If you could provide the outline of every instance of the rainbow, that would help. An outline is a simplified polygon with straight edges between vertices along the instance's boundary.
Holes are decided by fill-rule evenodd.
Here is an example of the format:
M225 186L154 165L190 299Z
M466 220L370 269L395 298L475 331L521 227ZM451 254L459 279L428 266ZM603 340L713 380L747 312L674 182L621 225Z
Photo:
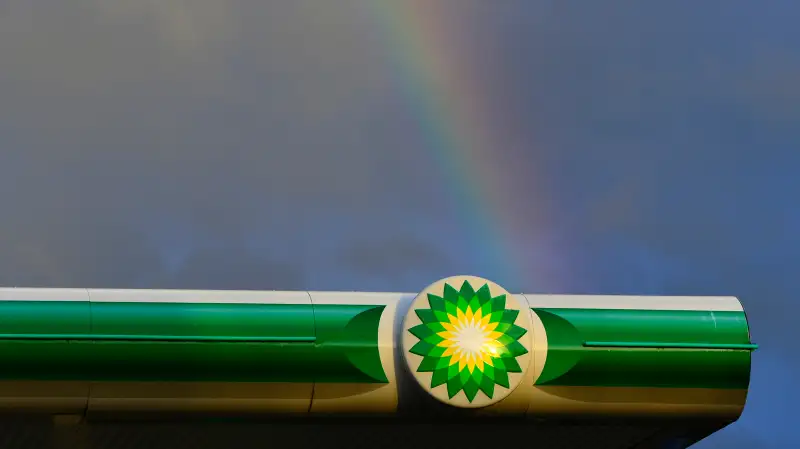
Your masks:
M495 271L493 276L504 279L505 284L518 286L523 281L530 282L531 270L524 270L525 263L517 245L511 239L518 234L516 227L524 223L514 205L518 189L513 189L510 183L521 173L497 156L504 143L504 126L495 117L504 117L492 103L490 92L476 67L468 58L468 50L454 25L435 2L409 1L399 2L366 2L370 19L386 46L404 94L423 128L434 163L439 167L454 199L454 206L462 223L466 224L469 240L478 246L474 248L486 264L482 269Z

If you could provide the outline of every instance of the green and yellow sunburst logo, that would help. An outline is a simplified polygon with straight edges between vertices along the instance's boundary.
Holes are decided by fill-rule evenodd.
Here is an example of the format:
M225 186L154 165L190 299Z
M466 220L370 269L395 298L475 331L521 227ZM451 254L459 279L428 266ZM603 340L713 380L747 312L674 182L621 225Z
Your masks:
M521 311L517 303L510 307L508 303L516 301L504 291L493 294L488 281L472 278L459 277L442 283L441 292L424 292L412 306L410 313L416 314L415 324L407 325L407 333L416 337L416 342L407 349L408 353L421 357L417 366L410 366L417 374L429 373L430 378L421 379L432 391L440 386L446 386L446 400L452 400L462 390L467 401L463 406L480 406L495 402L509 393L516 385L509 376L521 377L530 357L525 338L529 331L516 323L527 325L527 319L520 319ZM475 402L479 392L483 394L482 400ZM503 394L497 394L496 387L502 387ZM495 290L501 290L495 284Z

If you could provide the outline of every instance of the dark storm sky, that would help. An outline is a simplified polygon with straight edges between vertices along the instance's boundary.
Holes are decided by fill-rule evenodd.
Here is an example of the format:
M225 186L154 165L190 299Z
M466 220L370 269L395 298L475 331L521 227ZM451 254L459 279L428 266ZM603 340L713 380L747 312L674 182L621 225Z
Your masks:
M800 286L800 47L799 6L793 1L570 1L438 2L438 17L448 17L448 35L468 62L458 70L474 70L477 93L490 100L503 131L490 152L514 170L514 189L506 192L515 213L515 260L525 260L524 279L505 278L503 270L470 252L476 238L466 217L485 211L463 211L430 155L438 144L426 137L425 121L403 84L386 41L375 37L382 25L364 11L371 0L256 2L211 0L51 1L0 0L0 284L8 286L227 288L418 291L437 278L464 272L489 277L512 290L539 292L737 295L745 305L757 344L749 405L739 423L700 444L699 448L789 448L800 444L795 418L800 400L800 332L791 318L800 308L794 295Z

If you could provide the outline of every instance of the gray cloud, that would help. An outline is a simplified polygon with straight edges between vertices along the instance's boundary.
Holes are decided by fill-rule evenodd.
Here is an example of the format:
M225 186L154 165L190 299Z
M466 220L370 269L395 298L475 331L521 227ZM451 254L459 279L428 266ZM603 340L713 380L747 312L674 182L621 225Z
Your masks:
M100 266L105 244L90 237L101 227L120 253L143 246L139 240L163 240L165 222L203 239L242 240L275 224L307 216L320 219L314 212L318 207L337 208L337 214L359 214L382 204L405 204L412 209L433 201L432 196L418 193L429 188L407 181L430 172L416 162L421 154L396 126L398 112L384 112L389 66L379 50L368 44L368 33L354 21L352 5L268 4L249 6L235 2L124 2L116 6L88 0L70 5L7 1L0 25L0 99L0 128L4 137L0 203L5 212L3 232L27 252L57 253L61 244L74 260L80 255L86 266ZM50 279L54 282L112 282L103 272L67 275L55 255L28 257L41 259L22 279ZM142 259L119 257L120 273L113 282L131 283L155 265Z
M271 261L260 255L251 254L247 249L232 247L220 247L218 248L204 248L194 252L176 268L151 280L148 284L155 288L184 288L188 287L201 289L248 290L305 290L304 273L302 268L290 264Z
M390 283L402 280L410 275L417 275L421 274L445 277L452 271L453 262L437 248L416 238L405 235L373 242L358 242L346 247L340 257L347 266L362 276L372 276L388 279ZM431 278L431 282L436 279Z

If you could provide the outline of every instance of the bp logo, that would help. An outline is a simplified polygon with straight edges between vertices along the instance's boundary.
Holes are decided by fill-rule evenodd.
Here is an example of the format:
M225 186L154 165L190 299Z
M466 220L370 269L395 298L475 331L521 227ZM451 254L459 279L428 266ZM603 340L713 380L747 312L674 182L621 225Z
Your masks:
M530 311L497 284L481 278L469 276L455 276L438 281L421 292L412 303L403 325L403 342L405 359L417 382L438 400L457 407L475 408L493 404L508 396L521 381L531 359L532 336Z

